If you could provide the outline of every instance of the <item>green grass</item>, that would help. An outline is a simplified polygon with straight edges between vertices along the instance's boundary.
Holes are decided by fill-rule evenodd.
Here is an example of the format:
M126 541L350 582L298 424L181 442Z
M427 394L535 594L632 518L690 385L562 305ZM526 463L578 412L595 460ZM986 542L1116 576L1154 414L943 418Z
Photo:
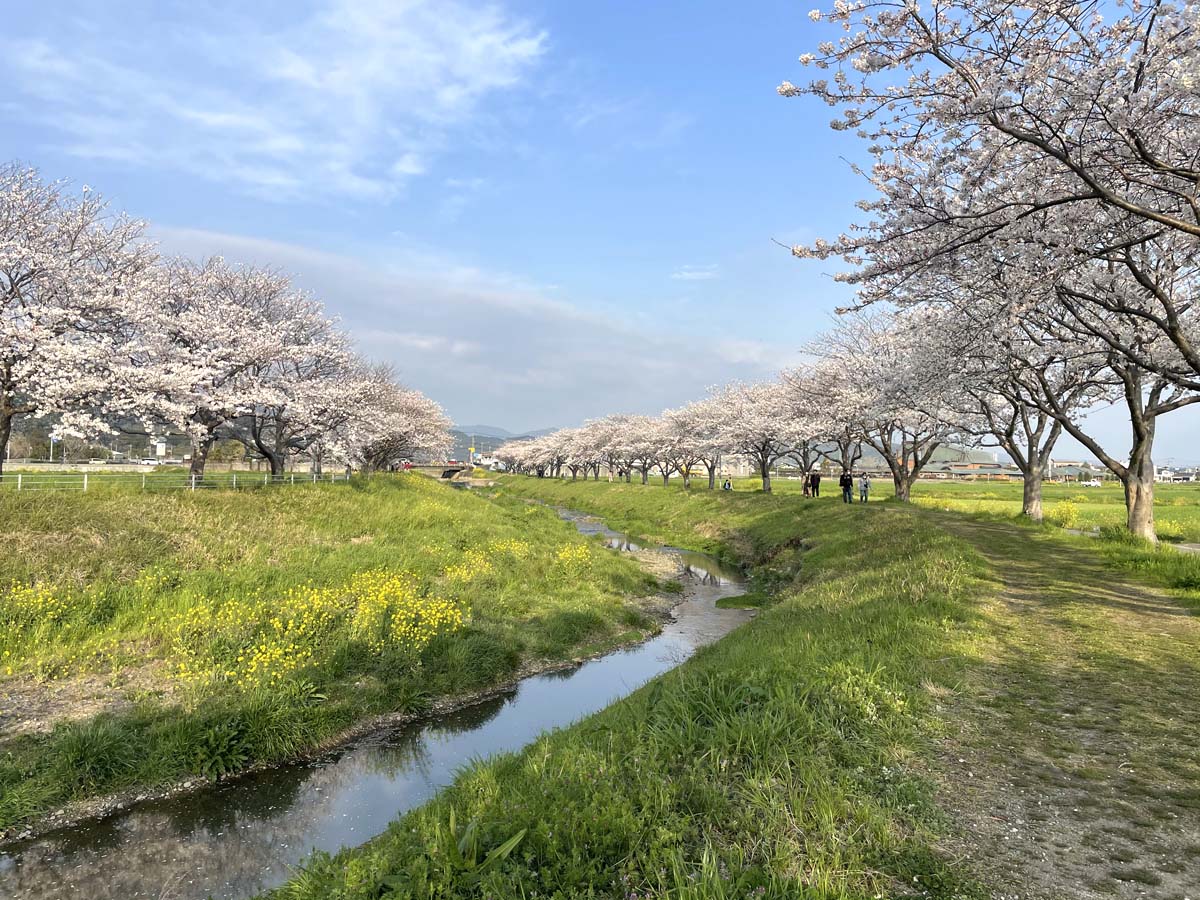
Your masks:
M1118 482L1109 480L1100 487L1082 487L1077 484L1046 482L1043 488L1043 505L1047 521L1057 525L1085 530L1125 526L1126 516L1123 489ZM969 513L1020 517L1022 504L1022 485L1020 481L964 481L920 480L914 485L912 499L917 505ZM1157 530L1161 540L1172 542L1200 542L1200 483L1160 484L1155 486L1155 510ZM784 494L801 494L802 481L778 477L772 480L774 492ZM871 498L881 500L893 497L892 482L887 478L874 478ZM827 476L822 481L823 495L818 502L841 501L836 479ZM761 490L761 481L756 478L735 479L734 486L737 492Z
M936 528L921 527L914 510L889 503L862 508L776 497L504 478L498 496L518 494L603 515L610 525L661 541L711 551L745 563L778 600L749 624L619 703L573 727L542 737L525 751L473 765L432 803L399 818L386 833L363 848L317 858L276 896L293 898L444 897L757 898L976 897L970 878L932 849L942 822L918 761L941 728L930 698L958 683L979 639L973 601L985 585L982 561L967 544ZM472 848L473 863L460 857L459 844Z
M567 658L636 638L654 626L632 599L660 588L631 560L602 550L548 510L509 498L487 500L413 475L336 485L247 493L99 491L82 494L0 493L0 520L5 522L6 550L0 562L0 697L14 698L11 714L59 721L53 729L0 736L0 830L72 799L201 774L219 778L255 762L280 760L319 744L366 717L388 712L421 710L432 698L478 690L510 678L525 660Z
M966 516L891 503L856 506L795 496L505 478L497 491L591 512L633 535L711 552L747 566L765 607L754 621L609 709L513 754L472 765L432 803L398 818L385 834L361 848L316 857L274 896L282 898L658 898L664 900L747 898L988 897L980 878L1002 890L1035 879L1038 895L1063 896L1111 868L1112 879L1185 885L1197 819L1194 784L1200 761L1190 737L1190 703L1200 685L1200 623L1144 583L1163 580L1168 565L1192 566L1194 559L1124 539L1090 540L989 515ZM1160 862L1134 870L1116 864L1142 857L1145 844L1166 848ZM1125 581L1112 568L1127 568L1137 580ZM1056 864L1037 867L1049 847Z
M1104 486L1087 488L1069 484L1045 484L1043 503L1047 521L1060 526L1085 530L1124 527L1126 518L1123 490L1117 482L1106 482ZM1021 511L1021 483L955 482L919 482L912 498L917 504L966 512L1019 516ZM1200 542L1200 484L1162 484L1155 486L1155 507L1156 529L1161 540L1172 542Z

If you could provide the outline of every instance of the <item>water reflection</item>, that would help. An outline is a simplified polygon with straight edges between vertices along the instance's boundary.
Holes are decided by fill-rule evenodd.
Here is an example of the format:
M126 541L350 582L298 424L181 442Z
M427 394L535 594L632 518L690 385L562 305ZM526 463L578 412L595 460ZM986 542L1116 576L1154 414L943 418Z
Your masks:
M279 884L312 849L332 850L362 843L382 831L397 814L426 802L472 759L520 749L545 730L563 727L606 706L686 659L697 648L722 636L750 617L748 611L716 609L715 600L739 593L737 574L700 554L674 550L696 578L693 595L675 609L675 617L654 640L572 668L526 679L513 691L430 722L379 732L311 763L257 773L173 799L146 802L105 819L62 830L0 851L0 896L16 900L134 898L242 898ZM620 549L638 547L592 518L566 513L582 532L622 541Z

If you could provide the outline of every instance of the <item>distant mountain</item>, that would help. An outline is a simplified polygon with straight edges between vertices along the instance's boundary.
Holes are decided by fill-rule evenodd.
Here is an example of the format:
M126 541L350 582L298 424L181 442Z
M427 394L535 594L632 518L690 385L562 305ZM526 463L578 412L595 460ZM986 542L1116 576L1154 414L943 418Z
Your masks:
M497 448L511 440L519 440L542 436L557 429L544 429L523 434L515 434L506 429L494 426L480 425L456 425L451 429L452 447L452 459L467 459L473 448L476 454L486 456L492 454Z
M485 425L454 425L452 430L469 436L478 436L501 439L506 439L532 437L537 437L551 433L558 429L550 428L527 432L515 433L501 427Z
M515 435L506 429L493 426L483 425L454 425L453 430L469 435L476 435L497 438L510 438Z

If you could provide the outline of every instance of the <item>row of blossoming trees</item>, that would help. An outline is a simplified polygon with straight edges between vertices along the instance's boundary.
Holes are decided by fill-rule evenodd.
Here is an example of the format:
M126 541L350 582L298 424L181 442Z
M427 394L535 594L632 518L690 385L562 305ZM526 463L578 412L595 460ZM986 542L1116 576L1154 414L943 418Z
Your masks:
M108 211L103 200L86 188L76 194L42 180L34 170L12 165L0 169L0 474L14 423L24 417L48 417L58 433L85 437L133 424L149 430L185 432L192 441L192 474L202 477L208 452L218 438L236 439L279 476L292 457L305 456L317 471L330 462L373 469L418 452L440 453L449 447L449 421L435 402L399 384L389 369L360 358L317 300L294 288L286 277L268 269L231 265L216 257L203 262L162 258L144 237L145 223Z
M1158 418L1200 400L1200 310L1200 4L1134 0L1113 3L985 0L919 5L913 0L839 0L830 12L809 15L839 34L800 61L830 74L801 86L784 82L781 95L819 97L838 111L832 126L869 142L871 199L858 204L868 217L836 240L792 248L797 257L842 258L852 268L838 277L858 287L858 310L813 349L820 362L771 386L737 387L652 422L620 418L605 420L545 442L539 464L588 466L605 453L642 471L652 456L668 468L717 449L749 454L763 465L786 454L802 460L814 441L868 441L889 461L901 498L938 441L984 439L1005 449L1025 475L1025 510L1040 517L1040 484L1055 443L1065 431L1090 450L1124 484L1131 532L1154 539L1152 446ZM1102 446L1083 413L1108 402L1128 411L1131 447L1126 455ZM813 417L813 409L836 410L832 418Z

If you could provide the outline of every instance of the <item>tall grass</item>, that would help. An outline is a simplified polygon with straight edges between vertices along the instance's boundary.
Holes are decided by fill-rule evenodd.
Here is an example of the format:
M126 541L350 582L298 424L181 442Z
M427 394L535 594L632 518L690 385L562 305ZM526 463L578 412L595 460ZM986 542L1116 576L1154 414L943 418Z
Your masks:
M418 709L434 697L479 689L511 677L524 659L561 659L628 639L650 623L631 598L653 592L657 584L631 561L604 551L544 508L506 498L490 501L411 475L354 484L246 494L0 494L0 512L10 544L0 561L0 682L46 700L45 714L62 720L50 731L0 738L0 828L30 818L53 804L134 785L161 782L192 774L223 776L250 763L284 759L375 713ZM98 692L104 701L99 715L85 716L72 702Z

